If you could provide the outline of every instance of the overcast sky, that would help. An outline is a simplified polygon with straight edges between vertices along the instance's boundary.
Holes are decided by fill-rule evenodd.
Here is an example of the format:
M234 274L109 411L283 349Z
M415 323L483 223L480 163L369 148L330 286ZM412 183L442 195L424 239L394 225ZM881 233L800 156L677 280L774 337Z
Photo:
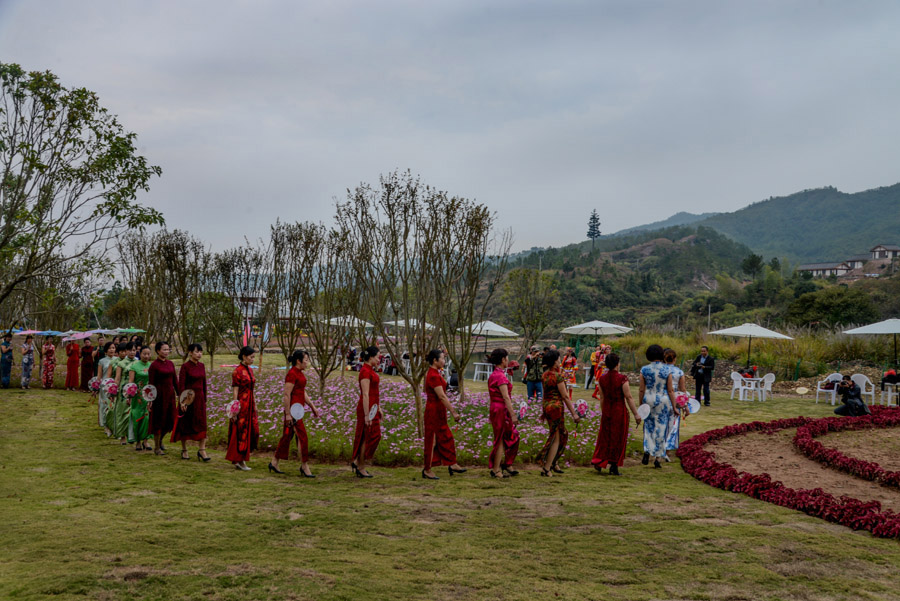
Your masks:
M169 227L187 229L221 249L248 237L264 236L274 219L332 221L333 198L394 168L409 169L436 187L486 203L516 235L515 250L584 240L589 212L598 208L605 233L667 217L676 212L730 211L765 198L830 184L848 193L898 182L900 147L900 2L689 2L603 2L410 1L406 2L186 1L0 0L0 61L56 73L65 85L90 87L139 139L140 150L164 172L141 201L163 210Z

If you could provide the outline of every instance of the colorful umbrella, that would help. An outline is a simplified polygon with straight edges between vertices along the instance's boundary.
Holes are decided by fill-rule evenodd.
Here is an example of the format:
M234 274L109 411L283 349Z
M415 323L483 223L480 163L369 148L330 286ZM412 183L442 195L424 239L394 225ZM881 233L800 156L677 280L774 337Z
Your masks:
M120 328L115 331L120 334L137 334L144 333L147 331L142 329L136 328Z
M76 341L91 338L92 334L91 332L83 332L81 333L75 333L69 336L62 339L63 342Z

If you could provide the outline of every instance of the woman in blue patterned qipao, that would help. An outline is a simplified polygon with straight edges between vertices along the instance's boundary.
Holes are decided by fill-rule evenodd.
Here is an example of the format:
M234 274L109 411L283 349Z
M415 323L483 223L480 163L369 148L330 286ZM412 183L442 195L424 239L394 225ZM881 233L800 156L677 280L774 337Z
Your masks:
M659 459L666 456L666 437L669 419L675 410L675 395L673 385L671 368L663 363L664 354L661 346L655 344L647 348L646 359L652 363L641 368L640 396L642 404L647 404L650 408L650 414L644 421L644 453L642 463L647 466L650 456L655 457L654 464L655 469L661 467Z
M682 419L685 418L688 412L686 407L681 409L677 409L669 416L668 428L666 436L666 451L677 450L680 444L680 427ZM664 360L666 364L670 368L672 375L672 385L676 395L680 392L687 393L684 371L674 364L678 354L672 349L668 348L664 350ZM666 462L671 461L666 453L665 458Z

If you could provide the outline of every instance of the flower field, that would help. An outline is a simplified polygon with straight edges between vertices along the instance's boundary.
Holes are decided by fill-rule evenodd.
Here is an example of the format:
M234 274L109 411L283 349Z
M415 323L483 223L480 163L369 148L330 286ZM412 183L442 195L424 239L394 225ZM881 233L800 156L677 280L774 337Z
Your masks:
M318 399L318 381L313 373L308 374L307 389L320 414L318 419L309 416L305 420L312 460L322 462L349 462L355 428L356 408L359 392L355 371L345 377L333 377L328 380L323 398ZM423 440L416 433L415 407L408 383L383 377L380 384L380 396L382 411L382 440L375 456L375 463L379 465L412 465L421 463ZM487 392L467 392L465 402L461 404L453 394L450 399L461 415L460 423L449 422L455 438L458 460L462 465L486 464L491 445L492 435L488 412L489 401ZM260 431L260 448L273 450L277 446L283 424L283 391L284 370L264 369L262 374L257 374L256 397ZM232 398L230 370L218 370L209 376L209 398L207 402L209 440L212 445L225 445L227 441L228 422L224 407ZM590 403L587 414L576 429L570 417L566 422L570 432L568 448L563 460L569 464L588 465L592 455L600 420L599 410ZM547 438L548 430L545 423L540 420L541 404L533 403L518 428L521 438L518 461L532 461ZM524 387L514 385L513 396L514 407L525 400ZM629 440L630 445L636 438L632 430Z

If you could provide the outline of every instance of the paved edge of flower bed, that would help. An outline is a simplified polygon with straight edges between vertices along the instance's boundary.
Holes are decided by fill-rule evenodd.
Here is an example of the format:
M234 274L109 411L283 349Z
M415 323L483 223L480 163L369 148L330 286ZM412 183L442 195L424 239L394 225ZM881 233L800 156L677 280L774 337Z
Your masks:
M700 434L682 443L677 453L685 472L705 483L724 490L745 494L751 497L794 510L857 530L865 530L880 538L900 538L900 515L889 510L883 511L878 501L863 501L847 496L836 498L820 488L810 490L788 488L779 481L774 481L768 473L756 474L739 472L727 463L718 463L710 451L704 450L707 444L727 438L752 432L772 433L786 428L799 428L817 420L812 418L798 417L780 419L767 422L753 422L734 425ZM836 418L841 419L859 419L855 418Z
M814 438L830 433L851 430L866 430L888 428L900 426L900 408L890 408L873 406L871 415L855 417L827 417L814 420L798 428L793 441L796 448L808 458L824 465L866 480L872 481L888 487L900 488L900 472L887 470L883 468L877 463L849 457L837 449L826 447Z

